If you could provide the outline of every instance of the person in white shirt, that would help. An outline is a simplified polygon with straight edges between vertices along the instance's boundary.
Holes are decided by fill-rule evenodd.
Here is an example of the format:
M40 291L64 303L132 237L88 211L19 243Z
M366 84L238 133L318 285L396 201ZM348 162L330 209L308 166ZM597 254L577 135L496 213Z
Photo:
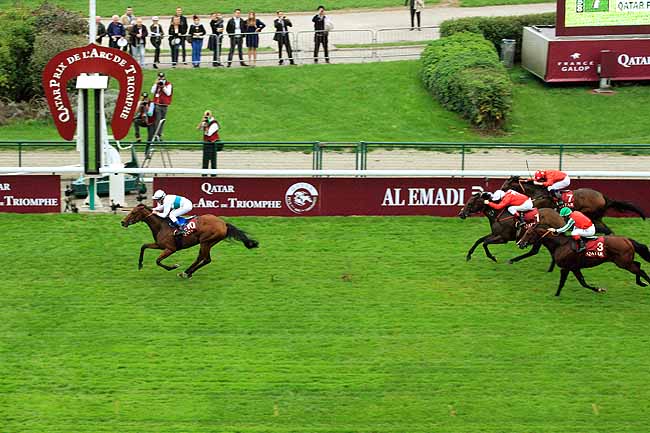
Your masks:
M153 213L163 218L169 218L176 227L182 232L184 228L184 224L179 223L178 217L188 213L193 209L193 203L188 199L178 195L168 195L162 190L157 190L152 197L152 199L157 201L159 205L152 209Z

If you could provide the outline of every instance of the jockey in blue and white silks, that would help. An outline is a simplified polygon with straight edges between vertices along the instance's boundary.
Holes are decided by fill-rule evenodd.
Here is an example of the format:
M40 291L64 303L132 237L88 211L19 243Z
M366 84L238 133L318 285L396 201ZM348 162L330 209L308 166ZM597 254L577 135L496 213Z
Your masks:
M178 217L188 213L193 209L193 203L188 199L178 195L168 195L162 190L157 190L152 197L155 200L160 204L152 210L153 212L163 218L169 218L178 228L183 229L182 224L179 224Z

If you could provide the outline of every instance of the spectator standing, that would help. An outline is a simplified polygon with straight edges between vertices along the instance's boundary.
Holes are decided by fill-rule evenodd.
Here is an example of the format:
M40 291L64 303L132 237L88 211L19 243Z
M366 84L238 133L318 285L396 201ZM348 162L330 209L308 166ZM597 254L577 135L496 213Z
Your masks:
M259 34L266 26L261 20L257 19L254 11L248 12L248 18L246 22L246 42L249 66L250 65L256 66L257 56L257 49L259 46Z
M202 168L206 169L210 168L215 169L217 168L216 154L217 150L221 150L222 146L220 143L219 130L220 132L220 124L213 116L211 112L208 110L204 112L204 116L197 128L203 130L203 153ZM206 176L205 174L201 176Z
M152 19L152 24L150 27L150 40L152 45L155 49L153 65L153 69L158 69L158 65L160 62L160 55L162 40L164 36L164 32L162 27L159 23L159 17L155 15Z
M203 38L206 34L206 31L204 27L200 22L199 16L195 15L193 17L193 24L190 25L189 30L189 37L191 38L192 56L192 63L194 68L200 67L201 57L201 52L203 45Z
M98 45L102 45L103 39L107 34L106 28L104 25L101 21L101 17L100 16L96 16L96 42Z
M132 28L130 35L130 43L132 47L132 51L133 55L139 63L141 67L145 67L145 53L146 39L148 36L148 31L145 25L143 25L142 18L137 18L135 24Z
M248 66L243 60L243 34L245 31L245 23L241 16L241 9L235 9L233 17L231 17L226 26L226 32L228 33L230 40L230 51L229 51L227 67L231 67L233 56L236 48L237 49L240 63L241 66Z
M117 49L120 49L118 45L118 41L126 35L125 29L123 25L120 21L119 15L113 15L112 20L107 29L107 35L109 39L109 47Z
M172 83L166 80L165 74L163 72L159 72L156 80L151 89L151 93L154 97L155 108L156 128L159 137L162 139L165 119L168 108L172 101L173 91Z
M171 52L172 67L176 67L178 62L179 52L181 48L183 42L186 36L186 32L184 30L179 17L174 17L171 24L168 32L169 36L169 41Z
M213 60L212 64L214 67L218 67L222 66L220 59L222 49L222 45L224 28L224 21L220 13L216 12L211 15L210 25L212 33L209 40L208 48L213 51Z
M324 51L325 62L330 64L328 42L328 32L333 29L333 26L330 19L326 15L324 6L318 6L318 14L313 17L312 21L314 24L314 29L315 33L314 38L314 63L318 63L319 48L322 46Z
M135 16L133 14L133 8L130 6L126 8L125 14L121 18L121 22L125 28L126 34L131 34L132 29L136 22ZM122 48L125 52L127 51L133 55L133 51L131 49L129 43Z
M172 17L170 25L173 25L175 18L178 18L181 28L181 34L186 35L188 30L187 18L183 15L183 11L181 7L176 7L176 14ZM183 37L179 46L179 48L182 52L182 60L184 64L187 64L186 59L186 51L185 38Z
M291 65L295 65L292 53L292 50L290 42L290 37L288 28L292 27L292 23L286 17L282 11L276 11L277 18L274 21L275 32L274 39L278 44L279 65L283 65L284 61L283 62L282 51L284 46L286 49L287 55Z
M415 19L417 16L417 27L418 31L421 31L421 11L424 7L424 0L405 0L404 6L409 6L411 23L411 31L415 30Z

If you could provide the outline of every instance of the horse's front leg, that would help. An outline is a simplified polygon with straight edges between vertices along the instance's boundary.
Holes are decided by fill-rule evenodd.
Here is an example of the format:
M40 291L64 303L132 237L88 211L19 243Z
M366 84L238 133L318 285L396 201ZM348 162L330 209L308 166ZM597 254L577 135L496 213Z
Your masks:
M176 264L172 266L169 266L162 263L162 259L163 260L173 254L176 251L169 249L165 249L157 259L156 264L161 267L168 271L174 270L180 266L179 264Z
M526 252L526 253L511 259L508 262L508 264L512 264L519 261L532 256L537 255L541 247L541 243L537 243L535 244L534 244L530 251Z
M151 243L147 244L142 244L139 257L138 268L140 271L143 267L143 265L144 253L146 249L161 249L161 247L156 243Z
M473 245L468 252L466 256L466 261L472 260L471 259L471 257L473 253L478 246L480 244L486 239L491 236L491 234L482 237L476 240L476 241Z

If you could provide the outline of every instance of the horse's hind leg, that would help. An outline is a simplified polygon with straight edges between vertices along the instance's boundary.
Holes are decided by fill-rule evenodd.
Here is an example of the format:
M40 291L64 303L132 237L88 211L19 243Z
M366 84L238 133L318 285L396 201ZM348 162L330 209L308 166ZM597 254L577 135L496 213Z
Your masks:
M476 240L476 241L473 245L468 252L466 256L466 261L472 260L471 259L471 257L475 250L478 246L480 244L486 239L491 236L491 234L482 237Z
M183 272L180 276L188 278L191 278L193 274L199 269L208 264L211 263L211 259L210 250L215 243L209 244L207 243L201 244L198 256L194 263Z
M582 273L579 269L577 269L572 271L582 286L591 290L598 293L602 292L606 292L606 288L600 288L593 286L589 285L586 281Z
M168 271L174 270L175 269L179 267L178 263L173 266L169 266L162 263L162 261L174 253L175 251L169 249L165 249L157 259L156 261L157 265L163 268Z
M632 273L636 275L636 284L642 287L647 287L648 285L642 281L642 278L650 282L650 280L647 273L641 269L641 265L639 261L634 261L627 265L622 265L616 264L620 267L627 270Z

